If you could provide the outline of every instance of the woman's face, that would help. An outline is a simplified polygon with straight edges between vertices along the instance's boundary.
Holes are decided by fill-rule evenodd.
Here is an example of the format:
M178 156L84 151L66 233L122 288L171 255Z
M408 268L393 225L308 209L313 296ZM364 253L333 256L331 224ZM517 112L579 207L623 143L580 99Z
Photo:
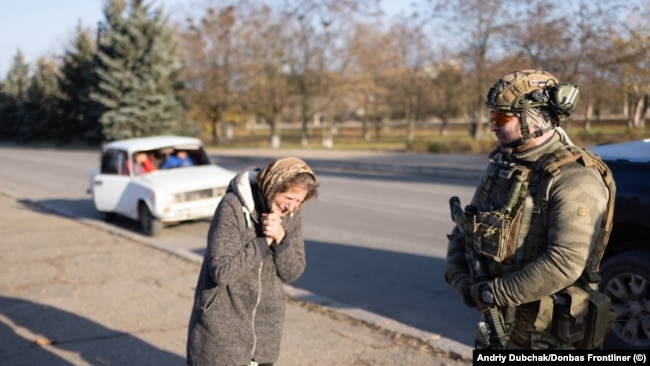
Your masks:
M277 194L272 201L271 212L277 213L283 217L289 214L298 210L304 201L307 195L308 191L304 186L300 185L296 185L284 192Z

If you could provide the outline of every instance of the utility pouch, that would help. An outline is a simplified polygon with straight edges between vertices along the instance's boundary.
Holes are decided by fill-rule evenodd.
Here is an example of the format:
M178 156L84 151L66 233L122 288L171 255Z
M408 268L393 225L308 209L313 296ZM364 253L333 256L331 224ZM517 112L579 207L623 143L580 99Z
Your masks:
M589 308L589 295L587 291L577 286L572 286L554 295L553 328L555 335L564 343L572 344L584 338L586 327L586 321Z
M577 349L596 349L601 346L607 333L610 329L612 320L611 314L611 299L605 294L596 290L590 289L588 292L588 313L585 320L585 330L584 337L578 342L575 345Z
M518 210L516 217L505 215L499 211L478 212L472 219L465 223L466 243L472 245L479 254L499 263L503 262L505 258L508 258L514 255L519 232L521 210Z

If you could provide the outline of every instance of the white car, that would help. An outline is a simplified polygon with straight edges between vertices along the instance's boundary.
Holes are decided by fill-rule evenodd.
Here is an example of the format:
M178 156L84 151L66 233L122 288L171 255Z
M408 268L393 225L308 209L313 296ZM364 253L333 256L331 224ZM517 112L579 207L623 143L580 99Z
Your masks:
M113 218L116 214L140 221L143 233L147 235L155 236L161 233L165 223L174 223L211 217L225 193L229 183L236 173L211 163L200 140L195 138L175 136L155 136L115 141L109 143L102 147L101 165L99 169L92 169L89 173L89 187L87 192L91 194L96 209L106 214L107 219ZM186 156L186 164L169 167L169 160L179 161L178 156ZM139 160L147 158L150 162L142 164Z

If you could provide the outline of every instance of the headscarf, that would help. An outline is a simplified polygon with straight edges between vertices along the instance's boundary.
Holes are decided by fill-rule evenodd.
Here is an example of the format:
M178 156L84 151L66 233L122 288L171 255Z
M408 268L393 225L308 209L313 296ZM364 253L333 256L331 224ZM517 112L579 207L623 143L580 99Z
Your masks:
M256 180L267 206L271 207L272 201L276 195L280 192L286 182L294 178L299 174L304 173L310 174L316 183L316 176L308 165L301 159L293 157L288 157L279 159L270 164L258 174Z

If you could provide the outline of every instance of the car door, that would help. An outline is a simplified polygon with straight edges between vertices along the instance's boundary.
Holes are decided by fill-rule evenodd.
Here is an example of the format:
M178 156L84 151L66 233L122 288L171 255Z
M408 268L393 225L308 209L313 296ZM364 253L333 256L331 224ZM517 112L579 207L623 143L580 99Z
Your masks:
M127 154L125 151L109 149L104 152L101 161L101 167L99 173L94 176L93 185L93 199L96 209L101 212L112 212L121 213L119 207L120 201L124 199L124 194L131 180L127 167Z

